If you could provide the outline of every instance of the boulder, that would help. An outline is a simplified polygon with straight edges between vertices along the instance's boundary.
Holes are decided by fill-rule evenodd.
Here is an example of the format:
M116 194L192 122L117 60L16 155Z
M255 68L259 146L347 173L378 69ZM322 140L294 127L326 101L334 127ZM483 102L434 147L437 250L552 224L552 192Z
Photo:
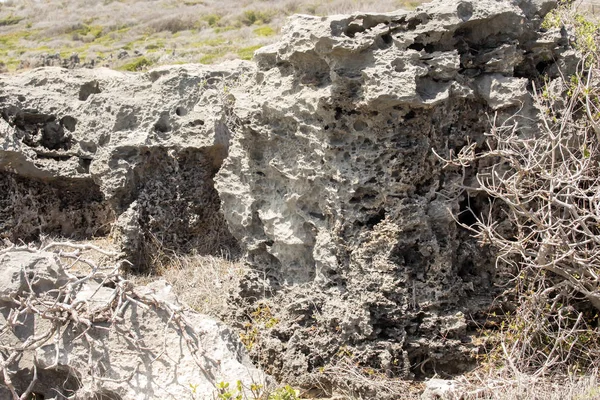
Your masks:
M216 254L237 251L236 243L227 230L212 179L227 154L229 141L227 86L253 67L251 63L233 62L216 67L205 67L193 65L157 68L145 74L125 73L103 69L69 71L58 68L35 69L22 74L0 76L0 202L7 205L0 208L0 236L14 241L35 239L41 234L87 239L113 233L126 255L142 271L153 248L158 248Z

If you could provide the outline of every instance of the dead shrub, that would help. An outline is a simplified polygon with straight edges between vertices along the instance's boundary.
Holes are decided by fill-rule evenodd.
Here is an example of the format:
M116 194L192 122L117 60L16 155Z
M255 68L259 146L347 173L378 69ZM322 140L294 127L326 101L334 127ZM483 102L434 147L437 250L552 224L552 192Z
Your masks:
M599 313L600 309L600 124L600 66L598 53L591 52L584 56L575 75L533 86L533 96L540 120L538 133L529 137L521 128L522 118L516 115L500 123L495 115L491 120L491 129L483 149L473 144L462 149L459 154L445 161L450 165L461 168L479 165L476 187L463 187L471 194L484 194L489 200L489 210L484 214L474 214L475 224L462 226L472 231L482 245L488 245L497 251L498 265L507 266L514 272L507 294L516 299L516 311L506 316L494 341L490 360L497 365L507 365L515 376L526 373L535 378L555 373L580 373L598 369L600 357ZM576 25L579 44L590 41L579 32L595 32L586 21L585 30ZM581 19L576 16L570 20L577 24Z

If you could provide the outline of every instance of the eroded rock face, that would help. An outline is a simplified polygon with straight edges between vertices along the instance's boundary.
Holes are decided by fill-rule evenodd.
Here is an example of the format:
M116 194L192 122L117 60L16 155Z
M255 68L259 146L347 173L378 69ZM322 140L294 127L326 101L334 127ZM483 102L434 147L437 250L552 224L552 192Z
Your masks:
M254 63L237 62L211 67L189 66L162 67L144 74L128 74L105 70L38 69L16 76L0 76L0 236L15 240L47 234L84 238L112 234L138 269L158 250L217 252L243 246L254 272L243 281L230 323L250 316L263 320L261 328L241 324L256 360L287 383L327 387L343 377L327 374L328 368L342 359L393 378L460 372L470 367L479 348L470 339L495 294L496 275L492 257L459 228L452 214L465 224L474 223L467 209L485 213L486 199L457 193L456 184L472 185L475 171L445 170L436 153L446 157L472 143L481 146L491 117L501 122L517 114L523 135L535 133L536 115L529 92L532 80L556 77L576 60L560 30L541 32L539 23L555 2L543 0L440 0L411 11L331 17L296 16L291 18L280 43L258 50ZM351 388L370 398L387 396L364 383Z
M494 297L494 263L460 228L452 216L468 207L480 212L486 201L455 196L455 183L472 183L460 171L444 170L434 151L446 156L471 143L482 143L494 112L501 121L514 114L536 118L529 93L530 81L544 75L553 77L569 60L559 32L541 32L538 27L553 1L437 1L408 12L325 17L293 16L280 43L259 50L255 57L259 70L246 85L233 92L242 130L234 137L230 152L215 182L231 232L246 246L249 262L262 272L243 286L242 297L261 298L267 293L269 308L279 323L272 329L254 355L283 377L305 384L329 379L318 373L345 353L362 366L379 370L390 376L412 376L440 372L455 373L468 369L478 348L469 339L477 325L468 322ZM536 125L522 118L523 135Z
M166 67L144 74L126 74L104 69L68 71L57 68L38 69L16 76L0 76L0 235L13 241L34 239L41 234L80 238L105 236L112 231L130 260L141 269L145 263L144 258L157 248L179 251L193 251L218 254L222 251L236 251L236 243L227 230L212 179L227 154L230 136L227 121L225 83L238 79L239 75L252 68L250 64L236 62L209 69L197 66Z

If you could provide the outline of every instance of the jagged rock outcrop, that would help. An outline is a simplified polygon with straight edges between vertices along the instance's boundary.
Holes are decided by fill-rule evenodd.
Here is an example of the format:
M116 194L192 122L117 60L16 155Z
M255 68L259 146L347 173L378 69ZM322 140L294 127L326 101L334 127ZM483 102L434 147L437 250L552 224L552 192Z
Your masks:
M211 181L227 152L230 133L227 127L227 97L225 81L232 82L252 65L234 62L211 69L199 66L163 67L144 74L122 73L105 69L69 71L57 68L38 69L15 76L0 76L0 203L0 235L13 241L34 239L40 234L82 238L105 236L112 231L119 239L130 260L143 266L143 257L153 252L147 247L218 254L222 251L235 251L236 244L227 229L219 208L219 199Z
M473 223L469 210L486 212L486 199L456 190L457 184L472 185L476 170L445 169L436 153L446 157L470 144L482 145L492 117L499 122L515 116L524 135L535 134L537 112L529 95L532 80L554 78L577 62L564 31L539 29L543 16L556 4L552 0L439 0L411 11L326 17L296 16L290 19L280 42L257 51L254 63L238 62L211 67L187 66L162 67L141 75L99 70L66 71L52 67L0 78L0 237L31 240L46 234L84 238L111 235L138 270L161 249L214 253L241 245L253 270L243 281L227 320L241 328L254 357L271 373L291 383L325 389L340 383L369 397L393 398L393 394L327 372L341 361L391 378L462 372L472 366L479 347L471 341L483 314L497 293L494 259L455 222Z
M29 398L56 399L102 399L123 400L183 398L209 399L217 395L217 382L228 382L234 387L239 380L248 389L252 383L268 384L268 378L251 364L243 346L233 331L214 319L185 309L170 292L170 288L163 280L139 287L119 276L113 267L102 265L98 269L84 273L72 270L73 263L52 252L22 247L0 250L0 263L3 272L0 279L0 325L2 329L2 354L3 378L10 376L11 384L0 385L0 396L4 399L12 398L10 386L20 395L30 387Z
M466 210L485 211L485 200L456 192L456 184L474 185L471 171L444 168L436 153L446 157L471 143L482 145L494 114L499 122L516 114L524 134L534 134L536 112L529 93L532 79L552 78L576 60L560 32L540 30L541 20L555 3L551 1L436 1L408 12L325 17L295 16L290 20L280 43L258 50L255 57L259 70L245 86L233 91L241 127L233 139L228 158L217 175L216 184L231 231L246 246L249 262L261 271L242 288L242 296L260 298L269 293L266 303L278 323L267 332L255 355L272 372L305 385L321 381L326 388L331 379L324 371L341 358L348 357L366 369L372 368L392 377L462 372L470 367L479 349L470 339L477 329L477 313L488 307L495 293L495 264L485 249L478 248L452 216L468 224L470 215Z

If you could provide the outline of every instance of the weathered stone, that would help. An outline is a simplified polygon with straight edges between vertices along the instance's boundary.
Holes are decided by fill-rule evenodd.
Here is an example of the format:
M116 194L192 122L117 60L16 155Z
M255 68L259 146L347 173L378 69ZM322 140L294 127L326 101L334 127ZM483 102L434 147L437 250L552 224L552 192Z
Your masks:
M499 122L518 117L522 135L535 133L537 113L529 93L531 81L570 72L577 58L558 30L540 31L541 20L556 2L543 0L438 0L411 11L326 17L296 16L290 19L280 42L257 51L254 63L239 62L210 67L190 66L162 67L141 75L102 70L65 71L53 67L0 78L0 235L15 240L50 233L84 238L112 233L137 269L162 249L216 253L242 245L252 268L241 284L229 321L244 329L247 316L269 309L269 325L256 333L251 355L285 382L328 389L337 378L322 372L345 356L355 365L396 378L460 372L472 366L479 347L471 342L479 319L496 294L495 264L485 248L479 248L455 220L468 225L475 222L467 210L486 212L486 198L454 191L457 184L475 185L475 170L445 169L436 153L448 158L471 144L482 146L492 116ZM366 397L395 398L363 382L351 387Z
M45 315L39 308L17 318L18 323L4 331L2 341L5 351L10 354L10 348L22 348L24 343L30 343L13 364L7 364L17 393L23 393L33 377L33 367L37 368L38 380L32 389L38 398L73 398L77 399L106 398L125 400L176 398L189 398L208 399L216 396L216 383L227 382L234 388L239 380L248 389L252 383L267 384L269 379L260 371L253 367L236 334L216 320L185 309L179 303L166 282L158 281L148 285L134 288L131 299L121 307L116 289L93 280L77 285L77 278L70 280L55 254L25 250L14 250L0 255L0 269L7 272L2 274L3 280L0 284L0 323L4 326L21 303L33 297L49 303L65 301L67 291L74 295L72 307L78 311L71 318L63 315L62 323L56 321L60 316L53 313ZM32 337L41 337L58 322L57 332L32 346ZM111 322L107 318L119 310L120 320ZM76 318L89 318L96 316L86 324L77 323ZM176 315L160 304L169 304L170 308L177 311Z
M215 181L231 231L246 248L249 262L260 272L250 276L240 292L243 297L258 298L268 296L256 308L267 306L280 323L264 334L263 341L255 346L254 356L284 380L309 386L319 382L325 387L335 379L321 372L347 354L362 367L383 371L389 377L423 376L437 372L457 373L470 367L479 348L471 340L477 325L469 322L489 305L495 293L493 259L458 226L452 215L460 213L461 222L470 224L467 208L485 212L485 201L464 194L457 198L452 188L461 181L468 185L472 172L446 169L436 155L456 154L469 143L482 144L495 111L499 122L517 113L523 134L534 132L536 115L527 86L564 54L560 38L538 30L542 19L554 2L464 0L431 2L412 11L325 17L295 16L290 20L279 43L256 52L258 72L242 86L231 91L236 100L234 110L241 124L231 144L230 151ZM387 395L377 391L378 399Z
M6 205L0 211L0 235L13 241L34 239L40 233L82 238L107 235L116 220L114 234L122 239L123 249L138 268L143 268L143 256L154 247L218 254L222 251L236 252L236 243L229 234L219 209L219 200L211 180L227 154L230 136L228 122L226 85L253 67L250 63L232 62L219 67L183 66L158 68L146 74L123 73L104 69L67 71L59 68L38 69L15 76L0 76L0 201Z

